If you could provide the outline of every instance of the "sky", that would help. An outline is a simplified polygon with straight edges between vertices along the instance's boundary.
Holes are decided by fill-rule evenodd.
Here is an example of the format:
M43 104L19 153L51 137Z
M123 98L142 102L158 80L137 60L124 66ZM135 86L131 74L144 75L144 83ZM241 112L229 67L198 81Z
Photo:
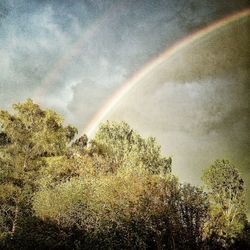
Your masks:
M31 97L43 105L53 108L66 115L66 120L75 124L79 127L84 127L94 114L113 93L120 86L135 72L141 68L146 62L179 39L219 18L244 8L248 5L248 1L202 1L195 0L163 1L103 1L97 0L93 1L33 0L0 0L0 65L1 69L0 80L0 107L7 108L10 104Z
M236 22L198 40L186 47L169 59L164 60L143 78L138 83L136 87L118 103L109 115L107 119L120 120L125 120L135 128L147 136L152 135L160 142L165 153L170 154L173 158L173 167L175 172L184 180L198 183L199 177L202 173L202 168L206 167L218 158L225 158L240 166L246 183L250 183L249 167L250 163L250 102L250 81L250 47L250 17Z
M249 0L167 0L163 1L139 0L114 1L88 0L0 0L0 109L9 109L11 104L31 98L43 106L54 109L64 115L66 122L74 124L81 131L92 118L124 83L147 63L184 37L209 25L217 20L250 7ZM241 21L198 41L158 67L120 101L114 111L109 115L110 119L125 120L142 134L155 136L166 154L173 156L174 171L184 180L197 183L202 169L217 157L227 157L240 166L248 182L250 182L249 158L248 153L250 148L249 129L249 57L250 31L249 21Z

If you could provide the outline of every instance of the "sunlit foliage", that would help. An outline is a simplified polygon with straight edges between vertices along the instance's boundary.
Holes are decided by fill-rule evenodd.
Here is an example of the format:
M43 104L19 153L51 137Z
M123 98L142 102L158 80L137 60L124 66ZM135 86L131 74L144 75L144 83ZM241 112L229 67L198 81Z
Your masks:
M209 215L209 219L207 223L205 232L210 236L215 237L224 246L230 246L240 235L246 223L246 212L245 195L244 182L237 168L230 163L229 161L225 160L217 160L214 164L207 169L204 173L203 179L205 184L209 191L210 204Z
M35 182L38 177L38 173L46 164L45 158L64 154L68 144L73 138L77 131L74 127L68 126L63 126L63 117L50 110L43 110L31 100L29 98L26 102L13 105L14 112L10 113L6 111L0 111L0 125L1 133L0 156L0 212L2 228L0 230L4 234L10 234L13 238L18 226L19 215L28 211L30 207L30 199L36 187Z
M245 191L244 183L237 168L225 160L218 160L204 172L203 180L206 188L180 183L171 170L172 159L164 156L154 138L144 138L124 122L108 122L101 124L93 140L89 141L86 134L73 141L77 131L73 126L64 126L62 117L53 111L42 109L30 99L24 102L13 106L15 112L0 111L0 248L7 249L181 249L248 249L249 229L246 218Z

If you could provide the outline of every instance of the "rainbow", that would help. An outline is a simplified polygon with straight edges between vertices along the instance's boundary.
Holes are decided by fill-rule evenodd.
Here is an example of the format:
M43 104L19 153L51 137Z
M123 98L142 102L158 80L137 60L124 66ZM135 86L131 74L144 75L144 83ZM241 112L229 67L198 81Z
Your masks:
M230 24L241 19L246 17L250 15L250 7L241 11L231 15L218 20L217 21L202 29L192 33L180 40L178 42L164 50L163 52L148 63L138 71L127 81L121 86L107 102L94 116L80 134L86 134L91 137L99 124L111 111L122 98L136 85L149 73L153 70L164 61L170 59L174 55L183 49L187 47L196 41L202 38L207 36L217 30L221 29Z

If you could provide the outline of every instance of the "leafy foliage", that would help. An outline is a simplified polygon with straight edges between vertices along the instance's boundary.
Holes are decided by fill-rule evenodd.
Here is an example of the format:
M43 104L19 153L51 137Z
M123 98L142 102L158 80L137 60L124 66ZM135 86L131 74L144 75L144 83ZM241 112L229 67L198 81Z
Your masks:
M17 104L13 105L14 113L12 114L6 111L0 111L1 140L0 149L0 208L3 227L0 229L3 234L9 233L14 237L18 225L19 215L24 211L29 210L31 196L36 187L35 181L38 177L39 170L46 165L45 158L58 155L62 155L66 151L67 145L73 138L77 130L71 126L64 127L62 123L63 121L62 117L50 110L42 110L38 105L33 103L29 98L27 101L21 104Z
M244 182L237 168L230 163L229 161L225 160L217 160L213 165L204 172L203 180L204 180L206 186L209 190L209 195L211 203L210 210L210 219L207 224L206 233L210 236L216 237L220 242L224 246L228 246L232 244L237 238L241 233L246 223L246 208L245 199Z
M112 158L115 164L119 165L123 165L134 166L143 165L147 167L152 173L167 173L171 171L171 158L161 157L160 146L156 143L154 138L150 137L146 139L144 139L135 131L129 127L129 125L124 122L118 123L115 122L111 123L107 121L106 123L102 124L97 132L92 144L98 148L101 153L108 157Z
M171 171L171 158L162 155L160 147L152 137L145 139L124 122L107 122L101 125L93 140L89 141L85 134L72 142L77 131L73 126L64 126L62 117L52 110L43 110L29 98L25 103L13 105L14 113L0 110L0 249L7 249L184 249L247 249L249 245L249 226L246 220L246 212L244 183L236 167L224 160L218 160L204 172L203 180L207 191L200 187L180 183Z

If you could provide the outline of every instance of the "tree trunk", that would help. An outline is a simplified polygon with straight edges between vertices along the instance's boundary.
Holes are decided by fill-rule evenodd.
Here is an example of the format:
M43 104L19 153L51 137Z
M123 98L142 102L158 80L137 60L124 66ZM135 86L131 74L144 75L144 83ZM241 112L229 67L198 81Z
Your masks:
M13 222L12 226L11 235L11 239L13 239L16 231L17 225L18 216L19 212L19 208L18 204L16 204L15 209Z

